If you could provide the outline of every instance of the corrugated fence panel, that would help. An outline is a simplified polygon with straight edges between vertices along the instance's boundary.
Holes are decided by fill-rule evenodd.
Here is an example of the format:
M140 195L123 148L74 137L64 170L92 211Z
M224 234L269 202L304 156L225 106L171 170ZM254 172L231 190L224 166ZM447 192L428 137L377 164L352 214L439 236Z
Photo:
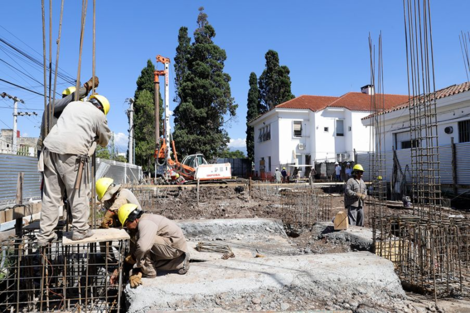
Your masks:
M36 200L40 199L41 195L40 191L41 175L37 170L37 158L33 157L21 156L14 155L0 154L0 206L4 206L12 204L15 204L16 196L18 173L22 172L24 173L23 194L23 201L26 201L30 199Z
M132 164L103 159L97 158L97 164L96 179L103 177L109 177L114 179L114 183L119 184L126 184L139 183L143 179L143 175L141 166L134 165Z
M470 157L469 159L470 151L470 142L465 142L467 143L462 143L456 144L456 149L457 171L457 183L464 185L470 185Z
M457 183L460 184L466 185L470 184L470 158L467 157L470 155L470 143L458 143L456 146L457 174ZM440 146L439 149L440 180L442 184L452 184L452 150L450 145ZM411 149L396 150L397 157L402 170L404 172L407 165L410 171L406 173L408 182L411 182L411 177L407 177L411 174ZM365 170L364 177L367 181L371 179L370 167L371 169L370 160L371 154L357 154L357 162L363 166ZM386 174L384 178L387 182L391 180L393 168L393 151L389 151L385 153L386 167Z

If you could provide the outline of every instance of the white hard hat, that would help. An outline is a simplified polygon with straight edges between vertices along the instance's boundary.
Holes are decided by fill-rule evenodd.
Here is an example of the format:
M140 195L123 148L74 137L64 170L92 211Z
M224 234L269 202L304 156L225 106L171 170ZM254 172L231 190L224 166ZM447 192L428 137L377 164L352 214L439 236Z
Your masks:
M339 165L339 163L337 162L335 162L335 165Z
M276 170L278 170L278 167L276 167Z
M348 163L347 161L347 165L350 165L349 161Z

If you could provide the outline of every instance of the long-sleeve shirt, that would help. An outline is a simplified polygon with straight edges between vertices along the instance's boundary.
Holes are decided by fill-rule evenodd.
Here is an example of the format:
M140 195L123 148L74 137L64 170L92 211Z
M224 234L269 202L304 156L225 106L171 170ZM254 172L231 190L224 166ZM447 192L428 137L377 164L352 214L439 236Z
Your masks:
M117 211L122 205L130 203L137 205L138 210L142 210L141 206L138 200L134 194L128 189L123 188L119 190L117 195L115 199L113 200L108 200L103 203L104 207L108 210L113 211Z
M67 106L62 113L56 124L44 141L44 146L50 151L59 154L63 154L84 155L88 153L94 141L105 148L111 136L111 132L107 124L107 120L105 114L90 102L74 101Z
M353 178L349 178L346 184L346 187L344 195L344 203L346 208L350 206L359 207L363 207L364 205L364 200L360 199L357 193L362 193L360 194L366 195L367 193L367 189L365 184L363 180L352 177Z
M49 120L50 125L49 129L51 129L57 122L61 114L68 104L74 100L76 91L75 92L65 97L60 99L56 99L53 103L53 109L52 118L50 122ZM40 135L38 139L37 146L37 150L42 150L46 132L46 116L50 108L50 103L47 106L47 111L43 113L41 125L40 130ZM87 89L84 87L80 87L78 98L81 98L87 95Z
M164 237L169 239L173 248L186 252L187 250L186 240L180 227L176 223L161 215L151 214L144 213L139 220L137 228L137 238L136 249L134 254L137 267L139 267L139 263L142 261L147 252L151 251L154 246L156 236Z

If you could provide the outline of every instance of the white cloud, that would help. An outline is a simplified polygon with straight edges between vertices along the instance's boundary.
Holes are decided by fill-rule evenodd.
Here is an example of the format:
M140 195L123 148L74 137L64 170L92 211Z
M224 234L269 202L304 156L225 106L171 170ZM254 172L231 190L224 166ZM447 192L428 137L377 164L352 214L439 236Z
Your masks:
M239 138L237 139L230 139L228 146L230 150L245 150L246 148L246 139Z
M114 133L114 142L119 152L126 152L128 148L128 138L127 134L121 133Z

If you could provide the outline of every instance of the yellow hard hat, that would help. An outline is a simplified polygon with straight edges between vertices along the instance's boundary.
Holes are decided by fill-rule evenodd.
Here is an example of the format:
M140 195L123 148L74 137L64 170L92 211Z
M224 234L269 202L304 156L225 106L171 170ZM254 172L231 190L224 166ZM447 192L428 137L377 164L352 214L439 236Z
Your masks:
M363 165L358 164L354 165L353 170L354 171L360 171L364 172L364 170L362 166Z
M67 96L75 92L76 91L76 87L72 86L69 87L64 90L63 90L62 94L63 96Z
M107 189L108 191L109 186L113 184L114 180L112 178L104 177L99 179L96 182L96 189L97 197L100 202L102 199L104 200L108 200L102 198L105 196Z
M382 180L382 176L379 175L377 178L378 180Z
M283 167L282 169L285 170L287 168Z
M118 210L118 218L122 226L123 225L124 226L130 214L136 210L137 210L138 206L135 204L129 203L121 206Z
M94 94L90 96L90 100L94 98L98 100L103 107L104 113L106 115L107 115L110 109L110 104L107 98L101 95L95 94Z

